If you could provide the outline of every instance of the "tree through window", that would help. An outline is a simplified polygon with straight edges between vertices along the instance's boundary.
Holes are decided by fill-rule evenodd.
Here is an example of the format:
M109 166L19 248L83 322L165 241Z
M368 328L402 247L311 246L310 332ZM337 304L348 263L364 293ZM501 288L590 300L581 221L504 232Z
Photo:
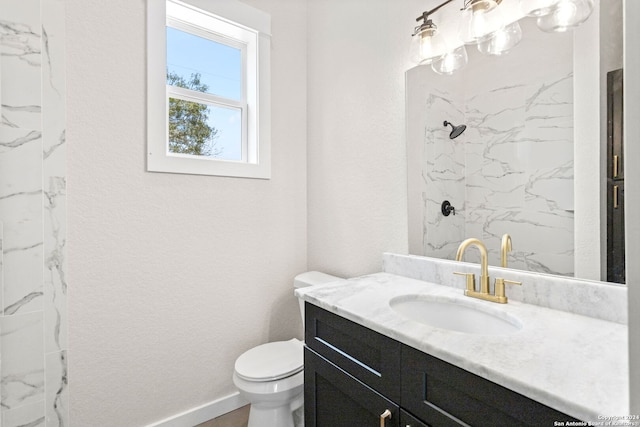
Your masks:
M173 98L169 98L169 151L173 153L216 157L222 154L224 148L216 147L216 139L219 131L207 123L211 113L209 105ZM192 74L188 80L177 74L167 71L167 84L196 91L206 92L208 88L206 84L201 83L199 73Z

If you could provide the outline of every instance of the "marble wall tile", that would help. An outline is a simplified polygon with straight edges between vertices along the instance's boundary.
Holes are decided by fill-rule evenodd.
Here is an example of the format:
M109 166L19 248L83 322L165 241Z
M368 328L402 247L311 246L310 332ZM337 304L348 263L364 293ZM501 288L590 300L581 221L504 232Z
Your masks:
M490 264L500 265L500 251L502 234L509 233L512 238L512 251L508 256L509 267L551 274L572 275L573 271L573 216L568 213L562 213L556 214L543 211L532 211L520 209L505 211L496 211L482 215L484 220L481 236L488 248Z
M525 190L525 201L527 209L554 211L558 210L567 211L573 209L573 90L573 76L570 74L551 79L542 84L539 83L528 85L527 91L525 129L522 133L523 140L526 141L527 171L528 179Z
M42 263L43 247L42 222L43 218L42 205L42 141L40 132L28 130L0 127L0 217L4 224L4 243L3 247L4 263L3 298L3 314L7 315L42 309L43 281Z
M431 88L427 94L424 118L424 159L422 163L424 216L423 223L423 246L425 255L453 259L460 242L468 237L479 237L488 247L492 263L500 263L500 239L505 232L511 234L515 244L509 260L515 267L548 273L573 275L573 100L572 75L561 68L558 72L532 77L524 73L520 84L501 84L487 80L479 80L477 85L467 82L464 97L439 87ZM444 115L467 124L466 132L452 142L434 118ZM456 218L445 218L440 212L440 202L454 198L459 207ZM466 259L477 262L479 254L471 250Z
M46 427L61 427L69 425L69 404L68 400L69 396L68 377L68 360L66 351L62 351L47 354L45 362L46 380Z
M42 26L43 50L42 55L43 59L42 70L43 137L43 145L46 175L65 177L65 144L66 108L65 95L66 91L65 48L64 40L65 32L64 0L42 0Z
M3 80L12 82L2 86L2 104L1 108L2 118L2 125L17 128L34 129L41 130L41 111L42 107L41 80L41 33L40 0L0 0L0 7L2 14L0 21L0 49Z
M67 334L66 226L65 47L65 0L0 0L0 100L2 115L0 126L0 221L3 225L1 276L2 314L0 318L1 394L2 426L63 426L69 424L67 358L68 339Z
M8 316L3 316L0 320L0 334L2 359L2 380L1 384L2 406L3 410L7 410L44 401L45 380L44 373L44 356L43 317L42 312L31 313Z
M460 107L461 103L460 95L453 92L435 90L433 94L427 97L424 120L424 132L423 184L424 223L423 244L424 253L433 256L454 257L459 240L464 234L465 197L464 176L465 167L464 158L464 146L460 141L449 139L450 127L443 126L445 120L457 125L463 122L464 114ZM455 214L444 217L441 213L441 205L447 199L455 209Z
M3 251L3 246L4 224L0 219L0 290L4 288L4 281L3 258L4 260ZM3 303L3 299L2 292L0 292L0 307L4 306ZM1 359L0 361L0 373L1 371ZM0 404L1 407L1 401Z
M2 413L2 427L42 427L46 426L44 412L44 402L42 401L31 404L4 411Z
M66 269L66 181L65 172L66 140L65 136L66 110L65 97L66 87L65 83L64 10L64 2L60 0L42 0L43 43L44 47L43 52L43 135L44 229L44 295L45 303L46 353L57 352L67 348L67 286L65 273Z

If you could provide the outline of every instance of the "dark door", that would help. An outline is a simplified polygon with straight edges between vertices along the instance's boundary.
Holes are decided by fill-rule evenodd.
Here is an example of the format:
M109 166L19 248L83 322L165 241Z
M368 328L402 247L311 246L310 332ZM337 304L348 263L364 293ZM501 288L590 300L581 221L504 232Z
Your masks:
M607 73L607 98L608 102L607 111L607 156L608 160L607 173L607 281L619 283L625 283L625 231L624 208L624 168L623 125L623 73L620 69Z
M305 426L310 427L377 427L383 425L387 427L399 427L399 410L398 406L314 352L305 347ZM389 416L384 415L388 410Z

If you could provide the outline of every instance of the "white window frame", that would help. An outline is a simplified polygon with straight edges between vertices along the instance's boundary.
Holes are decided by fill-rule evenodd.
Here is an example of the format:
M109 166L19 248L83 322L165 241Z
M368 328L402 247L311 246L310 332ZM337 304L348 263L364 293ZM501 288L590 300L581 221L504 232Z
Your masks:
M151 172L162 172L270 179L270 161L270 19L269 15L236 0L147 0L147 53L147 170ZM246 74L242 89L242 100L236 101L214 95L166 85L166 30L167 26L241 49L243 70ZM236 161L204 156L198 156L170 153L168 149L168 105L169 97L210 105L242 109L242 159Z

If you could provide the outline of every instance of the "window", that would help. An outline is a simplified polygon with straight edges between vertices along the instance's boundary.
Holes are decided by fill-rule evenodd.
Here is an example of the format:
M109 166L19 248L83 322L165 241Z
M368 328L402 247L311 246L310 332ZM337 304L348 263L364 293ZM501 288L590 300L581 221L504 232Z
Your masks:
M269 80L270 20L268 15L235 0L148 0L148 150L147 171L259 178L270 178L270 141Z

